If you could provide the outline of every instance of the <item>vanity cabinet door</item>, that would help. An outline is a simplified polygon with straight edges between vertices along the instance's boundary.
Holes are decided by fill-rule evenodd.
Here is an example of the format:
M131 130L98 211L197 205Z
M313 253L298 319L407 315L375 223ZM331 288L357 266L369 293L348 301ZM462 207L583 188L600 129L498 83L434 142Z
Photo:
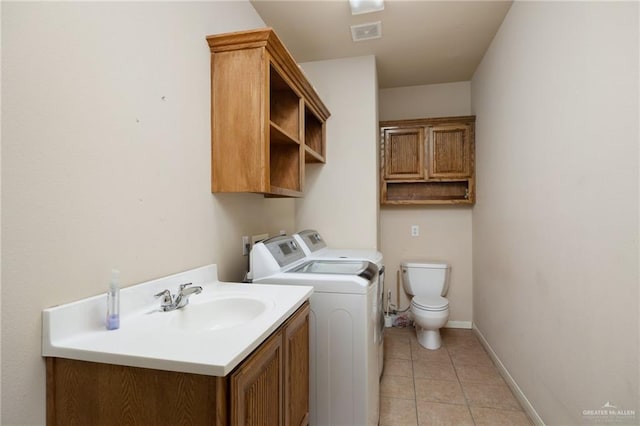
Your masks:
M308 425L309 419L309 305L307 301L296 313L291 316L278 332L273 335L252 354L231 376L231 425L277 425L298 426Z
M284 349L284 404L285 426L296 426L307 425L309 421L309 349L310 345L309 336L309 305L307 304L286 323L283 333Z
M272 336L251 355L231 377L231 425L283 425L283 420L283 386L282 379L283 361L282 336L279 332Z

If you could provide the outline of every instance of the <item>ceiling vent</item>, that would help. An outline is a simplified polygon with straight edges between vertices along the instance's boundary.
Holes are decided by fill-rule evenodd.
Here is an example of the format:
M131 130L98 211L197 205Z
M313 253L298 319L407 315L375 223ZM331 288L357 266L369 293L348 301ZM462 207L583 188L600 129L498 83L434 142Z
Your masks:
M376 22L357 25L352 25L351 28L352 38L354 42L381 38L381 20Z

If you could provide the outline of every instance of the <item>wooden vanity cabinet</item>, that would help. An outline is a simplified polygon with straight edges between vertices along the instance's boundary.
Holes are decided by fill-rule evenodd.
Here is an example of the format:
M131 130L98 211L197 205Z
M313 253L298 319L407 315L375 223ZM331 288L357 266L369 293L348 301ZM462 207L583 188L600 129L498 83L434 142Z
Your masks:
M380 187L381 193L381 205L435 204L475 204L475 198L475 117L471 116L388 121L380 121L381 159Z
M310 338L309 307L307 306L306 313L290 318L283 332L284 371L283 375L284 397L284 426L309 425L309 407L310 365L309 358Z
M282 332L272 336L241 365L231 376L231 425L307 425L309 417L309 310L308 305L305 310L291 317L283 327Z
M307 425L309 416L309 303L305 302L289 319L227 376L222 377L149 369L58 358L46 358L47 414L47 425L162 425Z
M283 382L283 348L282 335L278 334L270 338L231 375L231 425L249 425L254 424L283 425L283 399L284 395Z
M272 29L263 29L216 35L207 37L211 53L212 192L253 192L273 196L302 197L303 191L305 162L325 162L325 123L330 113L289 53Z

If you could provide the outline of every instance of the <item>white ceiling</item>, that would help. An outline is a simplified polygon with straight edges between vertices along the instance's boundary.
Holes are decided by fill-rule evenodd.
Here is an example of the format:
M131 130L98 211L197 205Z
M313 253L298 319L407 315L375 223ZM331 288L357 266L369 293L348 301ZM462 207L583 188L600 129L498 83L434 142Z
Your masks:
M252 4L266 24L274 29L297 62L306 62L374 54L376 58L379 87L386 88L463 81L469 81L511 5L511 1L474 1L386 0L384 11L351 16L348 0L297 0L293 1L251 0ZM382 39L352 42L350 26L382 20Z

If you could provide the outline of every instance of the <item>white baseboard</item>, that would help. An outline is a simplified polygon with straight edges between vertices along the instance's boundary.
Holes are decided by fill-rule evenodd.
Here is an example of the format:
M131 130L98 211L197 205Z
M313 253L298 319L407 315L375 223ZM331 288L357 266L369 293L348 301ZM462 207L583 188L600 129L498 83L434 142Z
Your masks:
M481 332L474 323L472 329L487 352L494 362L502 376L518 401L534 423L539 426L544 426L544 423L532 405L526 397L497 355L493 350Z
M471 321L449 321L445 324L445 328L451 328L468 329L472 329L472 325L473 325Z

